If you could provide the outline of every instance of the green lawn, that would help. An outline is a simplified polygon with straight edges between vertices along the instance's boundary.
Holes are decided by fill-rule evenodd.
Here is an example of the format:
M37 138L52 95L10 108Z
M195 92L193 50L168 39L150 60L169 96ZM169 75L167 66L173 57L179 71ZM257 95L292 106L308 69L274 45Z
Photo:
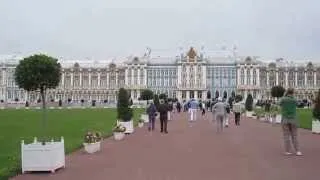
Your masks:
M66 153L69 153L81 147L84 135L87 130L100 131L105 136L111 135L113 126L116 121L116 109L61 109L57 110L48 110L47 115L47 125L46 134L51 138L59 140L62 135L65 140ZM8 109L6 110L0 110L0 180L5 179L9 176L14 174L20 171L20 146L21 140L25 140L25 144L32 142L34 137L43 135L42 120L41 122L42 115L41 110L24 110ZM134 120L138 120L143 109L135 109Z
M299 123L301 128L310 129L311 129L312 123L312 118L313 120L312 114L312 110L308 109L298 109L297 112ZM264 113L264 109L263 108L261 109L255 109L255 113L259 115L260 113L260 115Z

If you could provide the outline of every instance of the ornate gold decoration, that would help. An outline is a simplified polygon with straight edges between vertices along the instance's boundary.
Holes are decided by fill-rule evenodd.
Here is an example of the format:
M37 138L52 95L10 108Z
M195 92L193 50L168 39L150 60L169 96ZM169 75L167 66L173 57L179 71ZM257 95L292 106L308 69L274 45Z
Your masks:
M188 58L189 56L189 61L194 61L196 56L197 56L197 54L194 48L192 47L191 47L187 54Z

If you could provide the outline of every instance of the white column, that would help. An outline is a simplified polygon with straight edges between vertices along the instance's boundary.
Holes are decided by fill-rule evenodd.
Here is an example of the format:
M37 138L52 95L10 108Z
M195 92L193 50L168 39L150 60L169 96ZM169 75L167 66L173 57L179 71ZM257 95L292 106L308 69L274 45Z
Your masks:
M100 87L100 80L101 74L102 73L98 72L98 82L97 85L99 89Z
M65 72L62 72L61 83L61 85L64 89L65 79Z
M110 80L110 76L109 78L110 74L111 73L107 72L107 89L109 89ZM127 83L128 81L128 76L127 78ZM128 74L127 73L127 75L128 75ZM109 96L108 95L108 97L109 97Z
M240 85L241 79L241 67L237 67L237 83L236 81L237 85Z
M89 84L89 89L91 89L91 70L89 70L88 74L89 72L89 81L88 86Z
M289 81L288 77L288 73L290 72L286 71L285 74L285 84L287 88L289 86L289 82L287 81Z
M74 74L75 73L71 72L71 86L73 89L73 78Z
M143 69L144 73L144 77L143 75L144 81L144 86L147 86L147 72L146 68Z
M307 72L305 70L304 75L304 84L305 88L307 85L307 87L311 86L307 84Z
M206 98L206 91L202 91L202 100L205 100Z
M178 87L179 87L182 82L181 79L182 73L182 69L181 65L178 65L177 76L177 82L176 83Z
M118 84L118 70L116 73L116 87L118 88L119 87Z
M267 69L267 83L266 87L269 87L269 83L270 85L269 80L269 71Z
M79 86L82 87L82 75L83 71L80 71L80 73L79 77L80 75L79 79L80 83L79 81Z
M190 91L186 91L186 99L190 99Z
M125 85L128 85L128 69L126 67L125 72Z
M276 85L279 85L279 73L277 69L276 74Z
M131 84L129 85L133 85L134 83L134 68L131 67Z
M298 73L299 72L295 71L295 85L297 88L298 84Z
M317 75L315 70L314 72L314 87L318 86L317 85Z
M208 87L207 86L206 81L207 80L206 75L206 66L202 65L202 69L201 67L202 71L202 82L199 83L201 83L201 87L204 88Z
M137 78L138 78L137 81L137 85L140 86L142 82L140 82L140 68L138 69Z
M253 85L253 68L250 68L250 85Z
M256 81L256 86L260 87L260 73L259 68L254 69L256 70L256 76L257 74Z
M244 71L244 85L248 85L249 82L247 82L247 68L245 68Z
M190 87L190 66L186 66L186 82L187 80L186 85L188 87Z
M134 93L132 89L131 91L131 98L135 97L134 96Z
M197 68L199 67L195 66L194 67L194 73L193 71L194 75L194 84L192 88L198 88L197 83L198 85L197 78ZM197 94L196 92L195 94Z

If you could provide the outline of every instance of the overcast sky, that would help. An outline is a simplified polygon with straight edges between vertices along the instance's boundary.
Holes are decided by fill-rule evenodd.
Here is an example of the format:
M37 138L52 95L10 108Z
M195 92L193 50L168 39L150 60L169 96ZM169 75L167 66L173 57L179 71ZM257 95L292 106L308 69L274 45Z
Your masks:
M148 45L153 51L168 50L175 52L181 46L187 49L191 46L195 46L198 50L202 45L207 49L213 50L225 44L230 49L234 43L237 47L240 55L255 55L273 58L280 57L298 59L314 59L320 61L320 0L314 0L185 0L0 0L0 54L12 54L16 52L23 54L42 52L58 57L83 59L87 58L104 59L120 56L128 56L132 54L143 54Z

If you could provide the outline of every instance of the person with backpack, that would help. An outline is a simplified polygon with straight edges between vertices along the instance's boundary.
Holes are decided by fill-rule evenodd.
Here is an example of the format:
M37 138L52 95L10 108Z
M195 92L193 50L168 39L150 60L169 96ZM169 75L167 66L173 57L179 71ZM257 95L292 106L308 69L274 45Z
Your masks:
M147 109L147 112L149 120L149 125L148 130L151 131L152 129L152 132L155 128L155 119L157 114L155 113L157 113L157 109L154 103L152 101Z
M225 123L225 127L228 127L229 125L229 117L231 110L230 106L227 102L226 104L226 112Z

